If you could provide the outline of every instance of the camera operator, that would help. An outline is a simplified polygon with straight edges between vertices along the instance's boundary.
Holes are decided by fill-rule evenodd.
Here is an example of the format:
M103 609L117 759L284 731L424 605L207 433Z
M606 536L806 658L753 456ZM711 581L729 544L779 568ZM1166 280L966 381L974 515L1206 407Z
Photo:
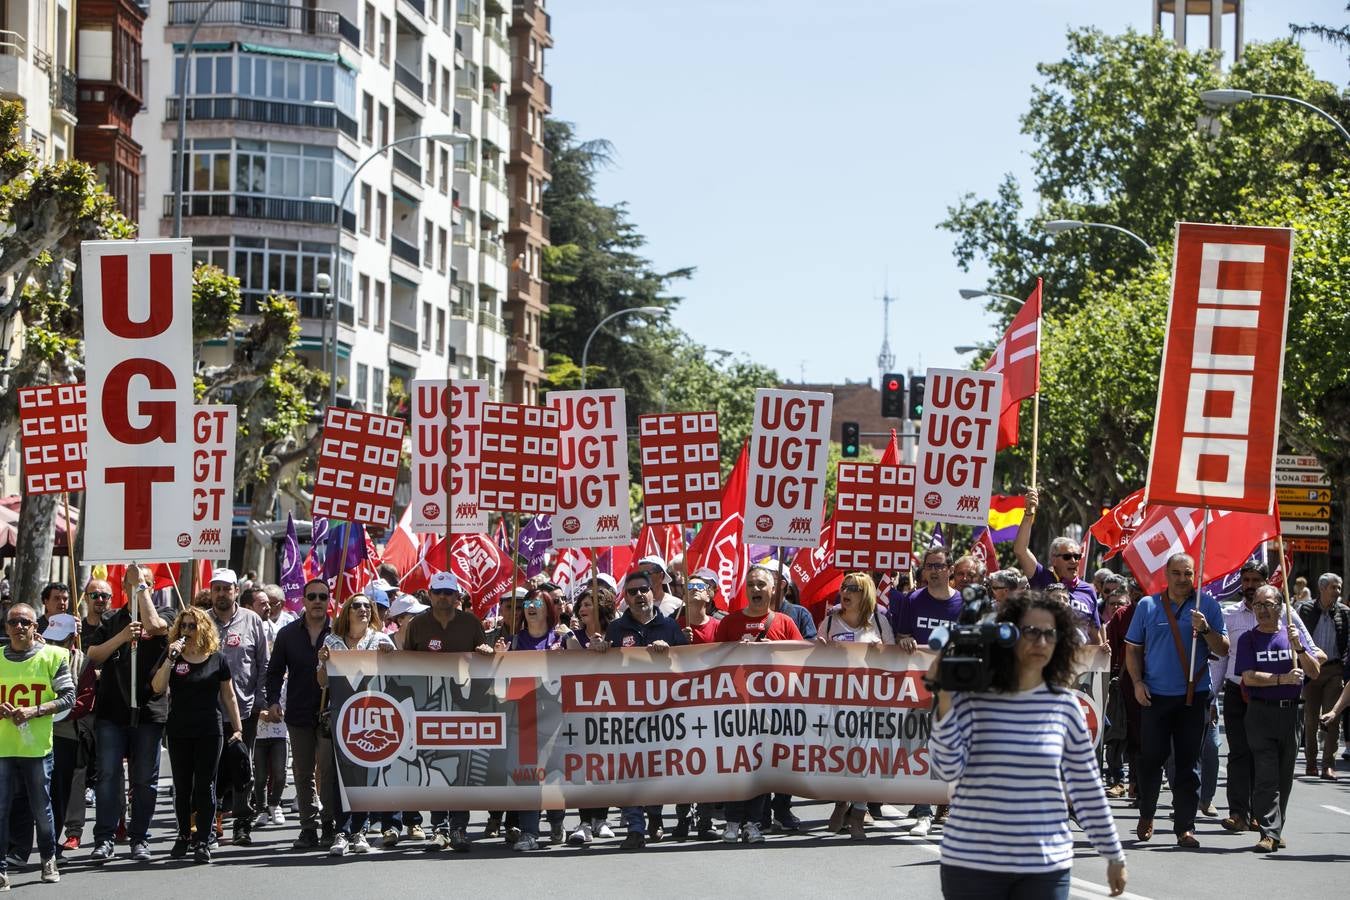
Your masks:
M1016 624L1020 635L1012 647L990 646L991 691L955 694L936 689L941 657L930 667L926 682L936 694L936 708L931 743L934 771L942 780L959 782L941 845L941 885L945 898L1069 897L1074 849L1065 794L1097 851L1108 860L1108 879L1112 897L1123 893L1126 883L1125 859L1098 774L1092 744L1081 708L1072 690L1074 654L1080 642L1073 614L1067 607L1036 592L1012 596L1004 604L997 621ZM991 820L1001 823L996 830L986 827Z

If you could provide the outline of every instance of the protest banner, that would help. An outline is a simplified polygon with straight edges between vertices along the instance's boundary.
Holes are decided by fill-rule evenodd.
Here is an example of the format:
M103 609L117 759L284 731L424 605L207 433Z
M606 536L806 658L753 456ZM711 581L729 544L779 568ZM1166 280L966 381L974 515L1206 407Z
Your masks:
M1278 515L1150 504L1145 508L1142 520L1122 552L1123 560L1145 593L1157 593L1166 588L1166 561L1175 554L1187 553L1196 561L1196 577L1201 584L1212 581L1240 566L1257 544L1279 536L1280 526Z
M487 396L488 382L480 380L455 381L447 383L445 379L416 379L411 382L412 475L411 526L416 533L446 532L446 514L450 515L450 533L482 533L488 530L488 515L479 509L477 503L481 407Z
M533 514L556 512L557 496L559 440L559 410L519 404L483 403L480 437L479 507L485 510Z
M769 792L839 800L903 803L948 801L949 786L935 779L930 763L931 699L921 680L932 657L876 644L731 643L679 647L662 656L640 647L595 653L518 652L497 655L349 652L331 654L329 661L333 737L345 808L370 811L407 808L550 809L738 800ZM1105 681L1098 677L1080 697L1093 737L1100 737ZM1080 671L1105 674L1110 653L1093 647L1080 658Z
M832 394L758 388L755 397L754 417L749 447L749 465L744 516L745 542L812 548L818 544L823 518L828 462L829 436L833 398Z
M21 433L24 493L32 495L77 492L84 490L86 462L87 422L86 391L84 383L18 388L17 397Z
M1161 376L1145 495L1146 504L1217 508L1267 514L1274 509L1273 476L1279 440L1279 420L1292 258L1292 229L1178 223L1173 272L1173 289L1163 350Z
M628 446L627 440L625 394L621 388L581 391L551 391L548 395L548 407L557 411L559 428L556 514L553 518L553 546L558 547L586 547L607 546L630 537Z
M993 480L993 464L997 441L1001 399L1002 377L1000 373L930 368L927 372L926 404L921 422L918 479L915 489L917 517L929 521L983 525L987 523Z
M852 571L903 571L909 569L913 537L915 466L840 462L837 467L833 565L837 568Z
M233 524L234 474L237 423L237 408L233 405L205 405L193 407L193 469L191 550L195 559L229 559Z
M81 244L81 270L85 331L85 360L88 408L95 412L87 419L86 520L101 526L86 529L82 564L130 562L140 560L183 561L191 559L191 534L183 527L192 503L192 450L191 419L193 403L192 274L191 240L150 240L142 241L86 241Z
M487 534L455 535L451 542L447 562L449 570L454 573L473 600L475 617L485 618L493 613L498 602L511 588L515 580L515 568L508 554L503 554Z
M719 595L730 612L745 606L743 589L749 566L748 542L743 538L744 528L743 524L748 464L748 440L742 447L721 495L721 519L706 522L696 535L686 551L686 568L689 573L704 567L710 568L716 575Z
M645 414L639 417L638 429L645 522L654 525L676 525L718 521L721 517L720 449L717 412Z
M392 523L391 507L398 471L405 426L401 419L352 409L329 407L326 411L317 467L312 508L313 516L387 527Z

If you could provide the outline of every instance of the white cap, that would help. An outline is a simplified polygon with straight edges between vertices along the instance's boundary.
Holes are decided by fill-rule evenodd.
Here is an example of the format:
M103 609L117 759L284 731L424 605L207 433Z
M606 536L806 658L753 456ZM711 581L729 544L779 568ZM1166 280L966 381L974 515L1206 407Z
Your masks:
M662 584L669 583L670 578L668 571L668 566L665 560L661 556L653 554L645 557L639 560L638 565L653 565L660 569L663 575Z
M434 592L437 591L450 591L461 594L466 593L453 573L446 571L434 573L430 581L430 590Z
M388 615L391 619L406 614L417 614L425 611L430 608L416 599L415 595L405 594L400 596L390 605Z
M573 586L570 595L573 600L579 597L584 593L590 592L592 581L588 578L579 579ZM596 583L603 584L609 588L611 592L617 595L619 591L617 583L613 577L606 573L598 573L595 579Z
M700 579L706 581L715 593L719 589L719 583L716 573L711 569L707 567L701 567L694 572L690 577Z
M48 625L41 636L46 640L56 642L63 641L78 631L78 620L72 615L62 613L51 616L48 620Z
M210 583L223 583L231 585L238 585L238 578L235 572L228 568L220 568L214 569L211 576Z
M750 568L760 568L778 574L788 583L792 583L793 581L789 566L782 565L777 559L770 558L763 561L752 564Z
M363 590L363 592L366 597L384 605L389 605L388 593L396 589L382 578L378 578L367 584Z

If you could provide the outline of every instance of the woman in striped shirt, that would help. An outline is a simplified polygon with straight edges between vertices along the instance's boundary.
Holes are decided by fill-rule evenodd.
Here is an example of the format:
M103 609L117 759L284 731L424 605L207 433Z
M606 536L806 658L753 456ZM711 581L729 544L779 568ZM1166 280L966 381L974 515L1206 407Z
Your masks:
M1108 878L1112 897L1123 893L1126 881L1125 860L1099 775L1084 716L1072 690L1074 654L1080 641L1069 607L1034 591L1009 598L997 618L1017 625L1020 635L1013 648L991 648L993 687L989 693L938 694L931 744L934 770L942 780L958 782L941 846L941 883L945 898L1068 898L1074 850L1065 793L1096 850L1108 860ZM927 676L937 678L937 660Z

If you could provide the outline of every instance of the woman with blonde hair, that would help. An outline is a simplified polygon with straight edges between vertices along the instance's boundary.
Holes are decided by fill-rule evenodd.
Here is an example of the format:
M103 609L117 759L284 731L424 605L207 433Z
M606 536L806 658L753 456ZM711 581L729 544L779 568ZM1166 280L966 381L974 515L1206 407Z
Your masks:
M174 859L185 857L191 845L196 862L211 862L208 843L215 817L217 767L224 741L222 709L230 721L229 743L242 740L243 729L228 664L219 650L218 631L205 610L190 606L180 611L167 634L168 652L151 679L151 691L158 696L168 690L169 709L165 730L172 773L178 836L169 854ZM195 846L191 841L191 822L194 814L198 832Z

